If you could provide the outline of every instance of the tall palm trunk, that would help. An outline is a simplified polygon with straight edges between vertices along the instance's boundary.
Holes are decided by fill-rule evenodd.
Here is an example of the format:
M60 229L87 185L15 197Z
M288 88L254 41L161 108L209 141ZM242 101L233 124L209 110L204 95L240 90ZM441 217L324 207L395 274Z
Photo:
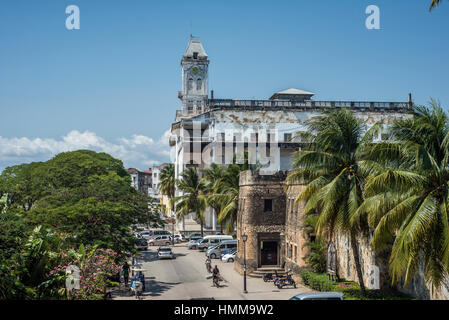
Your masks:
M200 221L201 233L201 237L205 237L203 235L203 221Z
M362 296L366 297L366 291L363 279L362 268L361 268L359 252L356 239L355 234L352 230L350 234L350 236L351 246L355 263L357 276L358 276L359 283L361 290Z

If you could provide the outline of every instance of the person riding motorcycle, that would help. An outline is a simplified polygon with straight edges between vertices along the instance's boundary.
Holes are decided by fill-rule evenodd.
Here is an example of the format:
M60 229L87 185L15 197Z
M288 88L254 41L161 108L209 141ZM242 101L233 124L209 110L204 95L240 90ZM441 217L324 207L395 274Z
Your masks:
M216 264L212 272L213 276L212 281L213 279L213 285L219 286L219 279L220 275L219 270L217 266Z
M207 272L212 273L211 265L211 261L209 257L207 257L205 262L206 266L206 268Z

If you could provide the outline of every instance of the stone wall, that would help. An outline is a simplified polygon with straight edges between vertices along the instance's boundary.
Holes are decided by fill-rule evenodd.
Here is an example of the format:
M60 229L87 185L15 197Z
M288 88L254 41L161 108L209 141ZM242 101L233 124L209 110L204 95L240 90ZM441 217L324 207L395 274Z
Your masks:
M236 271L242 272L243 258L244 249L243 246L242 235L245 234L249 237L246 244L246 256L248 273L256 269L259 263L258 248L259 236L262 235L272 234L273 238L279 238L281 233L283 233L285 228L285 193L283 187L283 182L287 176L282 171L274 175L260 175L259 172L245 171L240 174L239 207L237 221L237 233L238 247L235 266ZM272 199L272 211L268 212L264 212L264 199Z
M305 186L301 184L292 184L286 187L286 213L285 246L285 250L284 254L286 263L285 267L292 270L295 273L299 273L302 269L306 267L306 262L304 259L309 249L304 245L311 240L307 230L304 229L303 216L302 216L304 205L302 202L295 206L294 203L297 197Z
M388 289L391 285L391 281L388 272L388 254L376 255L369 245L370 237L368 234L367 237L357 239L358 248L364 283L367 288L372 289ZM334 238L333 241L337 251L337 273L339 277L348 280L358 282L358 279L349 236L341 234L337 234Z

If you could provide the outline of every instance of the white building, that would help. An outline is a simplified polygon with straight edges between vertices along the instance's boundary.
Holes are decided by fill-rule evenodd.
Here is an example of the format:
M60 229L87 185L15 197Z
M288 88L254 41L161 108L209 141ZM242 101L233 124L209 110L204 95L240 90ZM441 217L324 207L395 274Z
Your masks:
M305 129L307 122L327 108L348 107L369 126L377 122L390 123L393 119L404 118L412 107L411 94L407 102L340 101L318 101L312 100L314 93L293 88L275 93L268 100L245 100L215 99L212 92L208 95L208 73L209 59L199 39L191 36L188 47L181 59L182 75L182 90L177 94L182 102L182 109L176 111L176 117L171 129L170 145L174 154L175 176L178 179L185 168L195 166L201 169L207 168L211 163L228 164L247 150L251 161L264 164L266 174L291 169L292 154L301 147L301 143L294 134ZM189 219L179 225L179 230L190 231L199 231L194 212ZM216 215L210 207L206 213L206 230L215 231L217 228ZM180 195L177 189L175 195Z

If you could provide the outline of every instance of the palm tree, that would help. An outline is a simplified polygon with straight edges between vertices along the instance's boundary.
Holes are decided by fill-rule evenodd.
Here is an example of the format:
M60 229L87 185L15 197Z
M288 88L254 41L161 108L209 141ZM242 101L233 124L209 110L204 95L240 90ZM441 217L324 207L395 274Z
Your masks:
M358 278L362 293L365 296L365 290L357 240L357 236L367 229L367 225L361 215L357 220L353 217L362 201L362 193L364 180L374 163L365 161L363 157L365 148L372 143L374 136L379 134L380 127L378 123L366 132L366 126L347 109L333 109L318 117L308 124L308 132L299 133L303 140L309 143L295 155L293 166L295 170L287 178L287 182L306 182L306 186L296 199L295 205L301 201L305 201L304 215L319 214L316 226L317 235L323 237L327 234L331 242L335 231L339 231L349 235Z
M182 196L174 197L174 202L176 203L176 207L175 211L178 219L181 219L193 212L196 213L201 225L201 236L203 236L204 220L204 212L207 206L207 199L205 182L199 176L196 168L191 167L181 173L181 179L177 180L176 183L178 190L182 192Z
M167 196L169 199L170 204L170 208L173 212L174 208L174 205L173 200L175 193L175 168L173 164L168 164L170 165L166 166L161 170L160 175L160 181L158 185L159 189L160 189L162 194Z
M432 101L430 108L416 106L413 118L396 122L391 129L392 139L399 143L385 143L374 146L369 156L377 157L383 168L366 181L365 193L366 199L359 211L360 215L366 215L370 224L375 227L372 245L376 251L380 251L392 245L390 260L390 270L393 281L401 276L405 276L405 285L409 282L418 269L419 264L423 262L425 277L435 288L441 284L449 269L449 165L449 118L437 102Z
M212 163L208 169L203 170L203 176L205 184L205 192L207 195L207 201L209 206L213 208L217 215L218 216L221 210L221 204L215 195L219 192L218 186L223 178L226 169L224 166L216 164L217 163ZM221 232L223 230L223 223L220 223Z
M239 182L240 172L243 171L243 166L232 164L227 167L222 179L216 181L215 186L215 193L212 198L216 202L220 204L221 211L220 209L218 216L218 222L226 227L226 232L230 233L234 232L235 226L237 219L239 192Z
M432 11L434 9L440 4L441 0L432 0L429 10L430 11Z

